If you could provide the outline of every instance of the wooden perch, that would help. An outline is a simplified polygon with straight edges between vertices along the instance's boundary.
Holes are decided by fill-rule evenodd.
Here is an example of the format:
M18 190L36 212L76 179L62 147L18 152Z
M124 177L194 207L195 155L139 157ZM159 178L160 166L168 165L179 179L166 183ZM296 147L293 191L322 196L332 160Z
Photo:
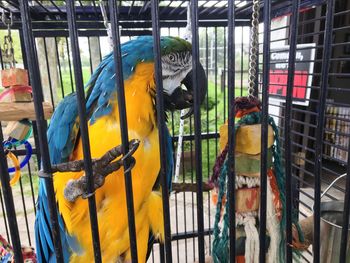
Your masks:
M196 192L197 190L197 184L193 183L172 183L172 190L175 192ZM208 191L212 190L212 187L206 183L202 183L202 187L204 192L208 192Z
M16 121L24 119L35 120L36 120L35 111L33 102L26 102L22 103L16 102L17 103L9 102L1 102L0 105L0 121ZM53 108L51 104L47 102L43 102L43 106L44 114L45 119L49 119L53 113Z

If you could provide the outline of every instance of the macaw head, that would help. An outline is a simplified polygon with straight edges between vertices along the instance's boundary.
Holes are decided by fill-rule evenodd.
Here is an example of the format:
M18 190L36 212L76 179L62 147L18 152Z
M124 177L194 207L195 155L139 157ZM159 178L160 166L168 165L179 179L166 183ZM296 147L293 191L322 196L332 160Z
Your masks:
M185 40L177 37L165 36L160 38L162 70L163 82L163 87L165 98L165 106L166 110L179 110L187 108L190 108L189 112L183 117L185 118L189 116L193 113L194 95L194 89L197 88L199 92L200 103L202 103L206 95L207 85L207 80L205 72L201 64L198 68L198 80L196 83L195 87L193 85L192 76L192 45ZM141 62L154 62L153 43L153 36L141 36L127 42L122 45L123 68L124 80L128 79L133 73L136 65Z
M165 106L167 110L178 110L190 108L187 114L182 118L187 118L193 113L194 99L194 88L198 88L200 103L202 103L206 95L207 85L207 80L205 72L201 64L199 65L198 76L198 80L195 87L193 86L192 57L192 47L190 43L180 38L174 37L161 37L161 52L163 87L165 98Z
M192 54L191 56L192 47L190 43L180 38L167 36L168 37L162 37L160 42L161 48L162 75L163 79L163 87L165 98L165 110L170 111L190 108L189 112L182 118L190 116L193 112L194 96L194 87L199 91L199 100L201 104L205 98L207 87L207 80L205 72L200 64L198 68L198 80L193 87L192 75ZM88 99L86 106L88 111L93 110L90 123L94 123L97 118L109 114L112 109L111 99L116 99L113 95L116 90L115 81L115 68L113 52L105 57L93 74L86 86ZM123 76L124 82L133 76L138 65L144 63L151 65L154 61L153 36L140 36L122 44L121 49ZM149 70L144 72L149 77ZM152 96L154 94L152 89Z

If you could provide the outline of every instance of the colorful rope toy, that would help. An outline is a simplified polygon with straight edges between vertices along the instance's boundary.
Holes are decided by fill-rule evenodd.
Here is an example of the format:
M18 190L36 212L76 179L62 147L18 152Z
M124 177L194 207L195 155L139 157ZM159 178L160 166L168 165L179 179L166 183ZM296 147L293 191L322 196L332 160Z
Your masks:
M236 262L259 262L259 247L258 218L260 202L259 197L260 188L261 122L262 116L260 102L256 97L242 97L235 100L235 115L239 119L235 125L236 144L235 153L235 166L236 180L235 184L236 210ZM284 262L286 242L285 232L286 216L285 177L282 162L280 146L278 138L278 129L272 117L268 118L268 165L266 226L267 232L267 262L276 263ZM227 159L228 148L227 141L227 123L220 128L220 143L221 153L218 157L215 164L212 177L209 182L215 190L212 192L213 200L216 204L216 211L214 227L214 236L212 252L214 263L226 263L229 259L229 229L227 193L227 178L228 174ZM292 243L294 248L301 248L304 241L296 216L294 215L293 221L298 233L298 241Z
M0 234L0 263L11 263L15 262L14 259L14 252L12 247ZM36 256L32 247L22 247L22 250L23 262L28 263L36 263L37 261Z

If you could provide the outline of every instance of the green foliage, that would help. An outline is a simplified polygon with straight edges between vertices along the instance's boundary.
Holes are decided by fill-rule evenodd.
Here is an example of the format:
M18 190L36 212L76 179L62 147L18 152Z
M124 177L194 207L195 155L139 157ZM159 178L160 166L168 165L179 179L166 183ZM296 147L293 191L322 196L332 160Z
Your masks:
M215 28L207 28L209 29L201 28L199 30L199 37L200 55L201 61L204 65L208 62L208 68L213 70L215 69L221 74L220 70L227 69L227 44L224 42L227 42L227 28L221 27L217 27ZM243 70L247 70L249 61L249 54L248 45L244 43L243 48L240 44L236 45L235 56L235 66L237 70L241 70L241 66L243 66ZM208 44L208 50L205 48ZM215 46L217 47L215 52ZM226 60L226 65L224 64ZM208 40L208 43L205 42ZM205 59L208 58L208 61Z

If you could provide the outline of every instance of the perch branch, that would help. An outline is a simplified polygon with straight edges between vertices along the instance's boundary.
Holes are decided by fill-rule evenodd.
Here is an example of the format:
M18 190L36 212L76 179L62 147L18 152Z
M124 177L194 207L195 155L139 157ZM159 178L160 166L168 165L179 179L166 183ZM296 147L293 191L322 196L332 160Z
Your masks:
M193 183L173 183L172 186L172 190L175 192L196 192L197 190L197 184ZM207 192L213 189L213 187L206 183L202 183L203 191L206 192Z

